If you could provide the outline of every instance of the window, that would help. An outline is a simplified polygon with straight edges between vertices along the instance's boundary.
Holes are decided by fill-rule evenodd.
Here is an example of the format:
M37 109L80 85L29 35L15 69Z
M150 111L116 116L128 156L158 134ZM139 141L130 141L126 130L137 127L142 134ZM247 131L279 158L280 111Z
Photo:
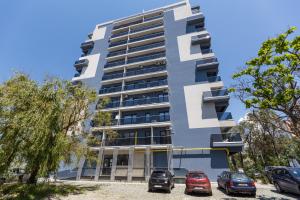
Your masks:
M118 155L117 160L117 166L127 166L128 164L128 155Z
M150 113L146 113L145 116L145 122L147 123L151 122L151 118Z
M159 121L168 121L169 119L169 112L167 111L165 112L160 112L159 115Z

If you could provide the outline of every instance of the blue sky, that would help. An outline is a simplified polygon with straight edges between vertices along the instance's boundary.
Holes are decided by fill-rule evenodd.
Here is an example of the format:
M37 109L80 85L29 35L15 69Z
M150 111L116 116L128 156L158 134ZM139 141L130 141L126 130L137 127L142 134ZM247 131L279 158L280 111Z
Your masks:
M45 76L56 76L66 79L71 79L75 72L72 64L81 55L80 43L85 40L87 34L93 30L96 24L110 20L130 15L172 3L177 2L176 0L41 0L0 0L0 82L9 79L15 70L27 73L35 80L42 81ZM248 60L254 57L261 43L268 38L284 31L290 26L296 26L300 28L300 0L191 0L191 5L200 5L202 11L206 17L206 27L212 36L212 47L220 62L220 73L227 87L232 83L231 75ZM245 110L242 104L236 99L232 99L228 110L232 111L234 118L237 120L245 114Z

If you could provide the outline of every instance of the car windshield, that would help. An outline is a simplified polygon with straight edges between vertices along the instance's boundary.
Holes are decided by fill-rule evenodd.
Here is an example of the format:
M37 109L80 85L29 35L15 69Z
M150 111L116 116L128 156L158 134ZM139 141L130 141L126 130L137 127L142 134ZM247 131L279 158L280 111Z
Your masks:
M205 178L205 175L200 173L191 173L190 172L189 177L199 179Z
M166 177L166 173L163 171L154 171L152 174L153 177Z
M292 175L297 178L300 178L300 168L295 168L297 169L292 169L291 172Z
M232 179L248 179L248 178L245 174L241 173L234 173L231 175Z

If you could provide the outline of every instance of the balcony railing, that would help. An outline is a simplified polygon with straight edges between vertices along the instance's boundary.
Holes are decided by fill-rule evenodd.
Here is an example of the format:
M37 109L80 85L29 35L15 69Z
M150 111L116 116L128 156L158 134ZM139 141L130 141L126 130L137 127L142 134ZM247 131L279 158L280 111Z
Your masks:
M104 94L109 93L118 92L122 90L122 86L117 86L113 87L103 88L99 90L99 94Z
M147 88L154 87L158 86L167 85L167 80L165 79L166 80L155 81L147 82L132 84L125 85L124 90L131 90L138 89Z
M199 34L201 35L192 36L191 41L193 45L196 44L200 44L202 42L210 42L210 35L208 34Z
M219 120L232 120L233 118L231 112L217 112L218 121Z
M93 48L94 46L94 42L92 41L88 41L90 42L85 42L81 44L81 48L83 52L89 51L88 50Z
M122 50L121 50L110 52L107 54L107 57L113 57L114 56L126 54L126 49Z
M80 70L84 67L88 66L89 60L87 59L83 59L81 60L77 60L74 64L74 68L75 66L76 70Z
M127 43L127 40L120 40L122 41L112 42L108 45L110 46L108 47L112 47L122 45Z
M203 92L203 100L204 102L208 102L215 101L215 102L220 101L228 101L230 97L229 96L228 90L226 89L219 89L221 90L217 90L207 91Z
M153 33L138 37L129 39L129 43L139 41L148 39L157 37L165 35L164 34L164 32L156 32L158 33Z
M125 64L125 60L118 60L120 61L107 62L104 66L104 68L115 67L113 66L124 65Z
M218 62L218 59L214 57L212 58L203 59L196 61L196 65L199 66L200 66L204 65Z
M111 38L113 38L121 36L128 34L128 29L127 31L113 34L112 33Z
M210 77L204 78L200 78L196 81L199 82L214 82L221 81L221 77L219 76L212 76Z
M134 99L124 100L122 104L123 107L132 106L141 105L157 103L161 103L168 102L169 100L168 96L164 96L160 97L154 97L144 98Z
M121 73L108 74L104 74L102 78L102 80L108 80L112 79L119 78L123 77L123 72L119 72Z
M201 49L201 53L204 54L213 53L212 49Z
M128 62L128 64L138 62L149 60L155 59L158 58L165 57L165 52L159 52L161 53L146 54L148 55L139 56L128 58L127 64Z
M159 122L163 122L170 121L170 117L169 114L166 114L162 115L153 115L137 117L125 117L120 119L119 121L120 125L133 124L150 123Z
M225 143L241 142L242 144L242 139L240 133L227 133L225 134L213 134L211 135L212 141L212 142L216 142L220 143L224 142Z
M143 20L141 19L139 20L138 20L128 23L120 25L115 26L114 25L113 30L122 28L137 24L143 22Z
M136 70L128 71L125 73L125 76L133 76L143 74L155 72L162 71L166 70L166 66L164 65L161 66L149 67Z
M130 30L130 33L140 32L141 31L150 29L162 26L163 25L162 21L161 23L151 25L135 28Z
M152 136L140 137L141 136L134 137L130 137L116 138L108 139L104 140L103 144L106 146L122 146L137 145L141 145L160 144L171 144L171 135L168 135L164 136L153 136L153 138L150 137Z
M156 19L161 18L164 16L162 15L157 15L155 16L144 18L145 23L147 21L150 21Z
M120 101L113 101L109 102L109 103L105 105L105 108L115 108L120 107Z
M163 40L162 42L158 42L145 45L136 47L129 48L128 53L139 51L145 50L147 49L151 49L156 47L160 47L165 45L165 43Z

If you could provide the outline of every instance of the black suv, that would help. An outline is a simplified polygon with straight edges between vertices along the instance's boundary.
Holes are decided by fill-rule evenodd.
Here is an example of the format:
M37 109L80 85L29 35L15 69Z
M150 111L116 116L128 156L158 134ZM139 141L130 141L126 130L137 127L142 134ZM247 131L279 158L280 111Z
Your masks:
M298 194L300 194L300 168L282 167L281 168L277 168L272 171L273 172L272 174L273 182L275 187L278 192L290 192Z
M149 180L148 187L148 191L151 192L154 190L159 189L165 190L169 193L170 193L172 188L174 188L174 181L173 176L170 171L166 170L154 170L151 175L150 179Z

